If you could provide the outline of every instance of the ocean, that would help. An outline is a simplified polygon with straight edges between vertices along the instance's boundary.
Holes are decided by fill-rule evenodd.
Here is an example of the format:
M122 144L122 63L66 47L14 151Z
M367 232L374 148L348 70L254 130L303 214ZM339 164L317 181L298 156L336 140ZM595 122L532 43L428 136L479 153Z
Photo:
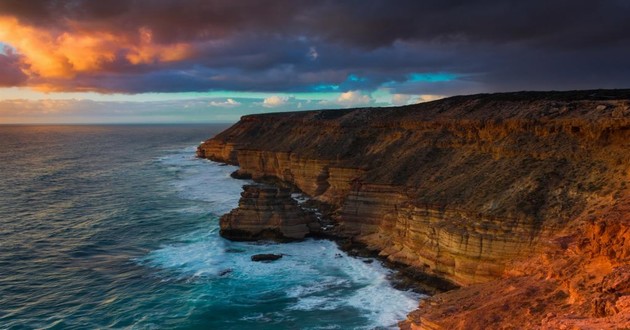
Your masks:
M377 261L369 263L341 252L333 241L309 239L301 242L281 244L266 242L244 243L226 241L218 235L218 218L237 205L241 188L247 181L233 179L228 175L237 168L194 157L198 143L225 129L226 125L87 125L83 126L0 126L0 329L383 329L393 327L417 306L420 295L395 289L387 279L391 272ZM286 257L271 263L251 262L250 256L259 253L284 253Z

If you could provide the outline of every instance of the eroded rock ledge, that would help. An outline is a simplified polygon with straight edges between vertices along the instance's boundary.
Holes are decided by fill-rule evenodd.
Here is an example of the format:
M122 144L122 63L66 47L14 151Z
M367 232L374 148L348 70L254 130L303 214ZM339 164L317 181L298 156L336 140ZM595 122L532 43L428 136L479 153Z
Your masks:
M508 326L514 311L526 312L528 329L554 324L572 324L572 317L592 319L603 324L630 322L630 308L626 291L605 292L603 281L628 264L630 256L629 212L630 194L630 90L599 90L595 91L540 93L515 93L467 96L397 108L318 111L244 116L241 121L199 147L198 156L240 166L239 175L250 176L256 180L272 177L296 187L314 199L329 206L336 233L364 243L392 261L403 263L461 285L462 289L433 297L435 303L422 305L420 312L411 315L404 327L433 328L475 328ZM505 303L501 307L464 301L485 286ZM534 295L537 290L552 298L545 304L531 305L527 311L519 311L517 301ZM531 290L523 293L509 289L515 285L531 285ZM464 310L447 308L463 303L468 307ZM453 313L439 312L443 306Z
M244 185L238 207L220 218L220 234L228 239L242 241L248 241L262 239L287 240L303 239L312 229L318 226L317 220L314 216L303 211L291 197L289 189L266 185L254 184L254 185Z

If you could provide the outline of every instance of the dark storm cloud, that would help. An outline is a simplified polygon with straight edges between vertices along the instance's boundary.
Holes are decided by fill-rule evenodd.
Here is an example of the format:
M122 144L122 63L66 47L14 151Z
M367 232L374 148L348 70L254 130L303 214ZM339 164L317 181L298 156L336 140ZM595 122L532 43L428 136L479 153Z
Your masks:
M500 43L525 42L553 48L560 46L589 48L598 45L612 44L630 39L626 32L630 26L630 13L627 1L587 1L583 0L533 1L511 1L491 0L469 1L450 0L410 1L344 1L342 5L325 6L320 10L321 16L312 22L320 34L330 39L372 47L385 46L396 40L421 40L442 43L477 42Z
M60 89L94 90L136 93L150 91L200 91L212 89L264 91L369 90L387 85L394 92L416 94L422 93L449 94L468 92L525 89L561 89L630 86L630 76L626 58L630 56L630 5L624 0L588 1L584 0L526 1L482 0L478 1L438 0L361 1L251 0L236 1L168 0L101 1L93 0L0 0L0 15L17 17L20 23L48 31L57 36L65 32L106 33L124 37L130 43L141 43L143 28L151 32L151 42L166 47L179 43L191 47L185 54L172 61L150 59L137 63L129 59L130 45L122 46L93 70L78 73L71 79L48 78L42 75L30 78L32 83L53 85ZM450 81L406 81L410 73L453 73L457 78Z
M411 71L431 71L437 63L444 69L450 57L440 52L418 55L412 50L405 50L406 46L384 48L370 52L354 49L347 49L337 45L322 46L320 50L321 56L315 61L307 56L309 47L301 42L274 41L275 48L262 53L256 53L256 49L265 48L267 41L248 40L248 42L236 42L235 47L223 45L217 49L206 50L213 55L162 65L156 71L152 65L132 66L123 61L112 65L111 71L97 75L89 74L82 74L69 81L57 80L52 84L75 90L84 90L96 85L106 91L134 93L151 92L173 92L219 90L259 91L266 92L312 92L323 91L372 90L388 82L403 82ZM408 56L407 63L402 63L403 58Z
M342 1L266 0L137 0L133 1L121 0L98 1L94 0L5 0L0 3L0 13L14 15L34 24L48 25L52 24L63 25L68 18L100 26L107 26L111 29L123 29L145 26L151 27L162 42L202 39L242 32L267 33L286 35L304 35L369 47L386 46L397 40L433 40L438 42L477 41L501 42L529 41L535 43L547 43L551 46L593 47L593 43L600 45L630 40L627 32L630 27L630 7L625 0L588 1L581 0L530 1L481 0L477 1L455 0L419 0L375 1L353 0Z

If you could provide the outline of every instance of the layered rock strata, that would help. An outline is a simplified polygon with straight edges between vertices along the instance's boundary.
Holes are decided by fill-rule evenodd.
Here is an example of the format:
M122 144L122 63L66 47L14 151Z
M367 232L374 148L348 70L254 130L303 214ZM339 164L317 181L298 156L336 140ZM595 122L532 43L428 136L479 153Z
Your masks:
M317 224L316 218L311 214L305 213L291 197L289 189L263 185L245 185L237 208L220 218L220 232L222 236L232 240L246 241L262 239L288 240L295 239L303 239L310 231L309 225L313 229Z
M239 172L257 180L273 177L296 187L315 199L330 206L337 233L364 243L392 261L403 263L463 286L463 290L513 277L532 276L557 290L559 304L579 304L582 315L597 316L596 307L583 307L590 291L586 285L570 284L574 274L585 273L591 259L603 258L609 274L628 263L627 238L599 246L598 257L579 251L580 246L601 238L587 236L591 223L612 219L603 209L623 209L628 204L630 173L630 90L599 90L578 92L516 93L465 96L397 108L318 111L245 116L237 124L198 147L198 156L241 166ZM407 326L438 328L447 321L436 318L432 320L411 317ZM628 215L617 211L615 226L625 233L628 228ZM537 323L542 324L542 316L532 312ZM609 310L622 310L612 303L608 302ZM424 307L424 315L432 315L428 307Z

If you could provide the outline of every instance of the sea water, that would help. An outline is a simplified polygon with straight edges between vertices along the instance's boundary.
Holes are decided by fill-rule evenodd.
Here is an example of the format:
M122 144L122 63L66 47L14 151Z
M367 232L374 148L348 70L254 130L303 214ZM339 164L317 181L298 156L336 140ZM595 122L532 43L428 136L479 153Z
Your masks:
M394 289L387 279L391 272L377 261L370 263L348 256L330 240L312 240L286 244L229 242L218 235L218 218L237 205L241 188L247 181L233 179L228 175L237 168L195 158L195 150L200 141L217 133L226 126L214 125L114 126L0 126L0 329L94 329L98 328L131 329L369 329L393 327L418 305L419 294ZM259 253L282 253L285 257L272 263L251 262L250 256Z

